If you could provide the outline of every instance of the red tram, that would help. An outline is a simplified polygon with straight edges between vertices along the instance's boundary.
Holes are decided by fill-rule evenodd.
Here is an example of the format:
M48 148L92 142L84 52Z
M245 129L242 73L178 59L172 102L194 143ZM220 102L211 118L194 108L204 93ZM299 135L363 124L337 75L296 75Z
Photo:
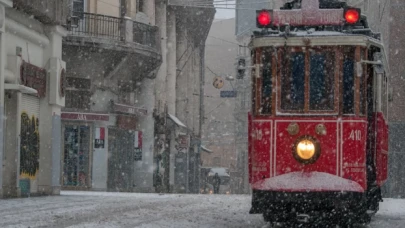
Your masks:
M346 225L359 222L365 223L369 222L371 214L377 211L382 200L381 188L387 178L388 138L389 71L380 35L372 32L367 23L367 18L361 14L360 9L350 7L340 1L296 0L277 10L263 10L257 12L257 27L264 29L254 34L250 44L252 55L252 109L249 115L249 180L253 191L251 214L264 214L265 220L271 222L284 222L313 223L324 220Z

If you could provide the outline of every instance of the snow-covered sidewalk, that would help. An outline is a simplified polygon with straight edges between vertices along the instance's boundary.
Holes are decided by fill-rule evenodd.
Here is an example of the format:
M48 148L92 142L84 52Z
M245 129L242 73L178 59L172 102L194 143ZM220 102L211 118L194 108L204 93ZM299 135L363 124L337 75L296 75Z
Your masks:
M261 215L249 215L250 203L250 196L230 195L169 195L126 193L80 192L63 191L61 196L4 200L0 200L0 227L32 227L67 227L71 228L82 227L96 228L107 227L141 227L145 228L172 227L180 228L185 227L211 227L215 228L230 227L264 227L265 225ZM405 227L405 200L386 199L377 215L370 226L374 228L396 227L401 228Z

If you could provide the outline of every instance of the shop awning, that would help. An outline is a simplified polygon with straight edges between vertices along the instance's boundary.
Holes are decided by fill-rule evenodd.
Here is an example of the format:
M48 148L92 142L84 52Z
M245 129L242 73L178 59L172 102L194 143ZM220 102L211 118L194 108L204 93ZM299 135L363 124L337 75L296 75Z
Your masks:
M209 153L213 153L213 151L201 145L201 149L205 152Z
M88 121L109 121L109 114L93 113L89 113L71 112L62 112L61 115L61 119L64 120L69 120Z
M38 92L38 91L34 89L23 85L17 84L11 84L5 83L5 90L14 90L18 91L22 93L29 94L37 94Z
M180 127L188 128L187 127L187 126L179 120L176 116L169 114L168 113L169 118L177 125Z
M131 114L141 116L145 116L148 114L147 109L133 106L122 104L117 103L113 103L112 107L114 112L127 114Z

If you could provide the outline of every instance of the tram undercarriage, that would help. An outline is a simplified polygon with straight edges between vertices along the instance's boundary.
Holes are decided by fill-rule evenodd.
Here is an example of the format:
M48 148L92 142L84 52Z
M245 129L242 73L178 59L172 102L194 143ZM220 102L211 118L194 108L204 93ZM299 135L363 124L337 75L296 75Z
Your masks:
M347 226L351 224L367 224L370 220L370 215L371 211L368 210L368 200L366 194L355 192L278 192L274 192L254 190L253 192L251 214L262 214L266 222L288 224L287 228L294 224L311 224L311 227L324 227L336 225Z

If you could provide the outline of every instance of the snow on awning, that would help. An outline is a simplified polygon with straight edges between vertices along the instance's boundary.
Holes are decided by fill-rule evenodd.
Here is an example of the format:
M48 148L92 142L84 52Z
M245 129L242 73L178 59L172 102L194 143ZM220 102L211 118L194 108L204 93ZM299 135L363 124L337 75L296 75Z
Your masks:
M201 146L201 149L206 152L209 153L213 153L213 151L203 146Z
M176 116L169 114L168 113L169 118L176 123L176 125L180 126L181 127L187 128L187 126L180 121Z
M38 92L37 90L33 89L33 88L18 84L11 84L5 83L4 85L4 89L7 90L16 90L22 92L20 93L31 94L37 94Z

